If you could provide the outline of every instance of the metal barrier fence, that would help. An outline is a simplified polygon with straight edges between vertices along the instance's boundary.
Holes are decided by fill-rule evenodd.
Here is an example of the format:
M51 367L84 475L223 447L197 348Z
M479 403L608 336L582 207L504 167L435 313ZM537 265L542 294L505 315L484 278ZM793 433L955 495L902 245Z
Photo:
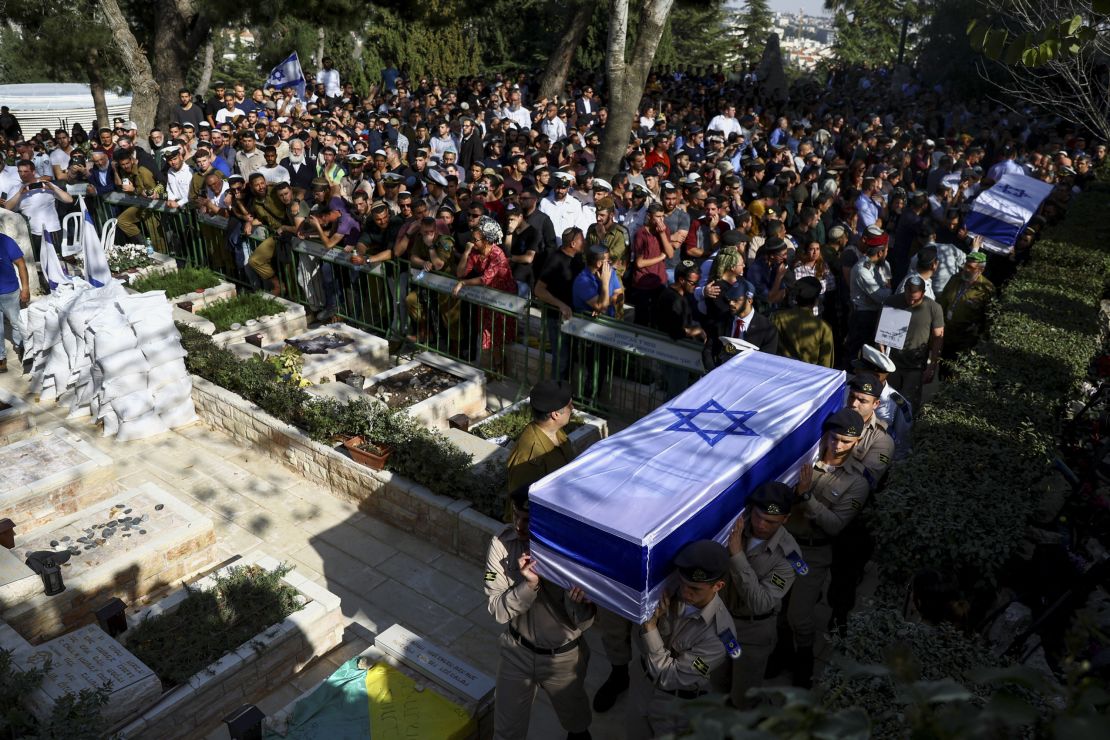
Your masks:
M578 315L562 323L556 311L540 301L479 286L467 286L453 296L456 279L452 274L421 271L402 259L358 266L342 250L296 238L284 240L275 249L273 263L285 296L313 311L332 310L344 321L392 341L395 348L406 342L479 368L493 376L512 379L528 387L541 379L555 377L570 381L576 405L595 412L639 418L682 390L703 375L700 347L690 342L676 342L658 331L609 318ZM110 219L124 216L128 229L137 228L138 234L125 233L117 223L117 243L151 241L156 249L192 266L209 268L239 286L260 289L259 282L246 263L251 253L267 235L239 236L237 221L198 214L192 207L169 208L162 202L117 193L85 198L99 228Z

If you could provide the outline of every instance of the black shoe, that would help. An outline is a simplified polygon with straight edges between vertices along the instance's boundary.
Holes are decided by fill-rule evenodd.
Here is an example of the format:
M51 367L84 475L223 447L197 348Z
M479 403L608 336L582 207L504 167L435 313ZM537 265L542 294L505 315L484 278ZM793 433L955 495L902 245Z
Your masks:
M812 680L814 665L814 655L812 647L807 647L803 648L798 648L795 653L792 669L792 685L796 687L807 689L812 688Z
M18 358L20 363L22 363L24 359L24 347L21 343L20 345L15 345L14 348L16 354Z
M0 373L8 373L7 363L7 359L0 359Z
M592 736L588 730L580 732L571 732L567 734L567 740L592 740Z
M595 712L604 713L613 707L619 696L629 688L629 681L628 664L618 666L614 664L606 681L599 689L595 695L593 702L593 708Z

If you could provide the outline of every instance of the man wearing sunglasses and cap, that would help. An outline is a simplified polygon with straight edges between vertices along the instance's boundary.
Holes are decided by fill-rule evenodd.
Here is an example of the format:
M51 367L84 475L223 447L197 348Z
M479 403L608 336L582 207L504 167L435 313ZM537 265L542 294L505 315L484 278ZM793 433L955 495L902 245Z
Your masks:
M729 556L726 548L713 540L698 540L685 545L674 558L675 586L664 586L659 603L652 616L636 631L640 657L638 670L634 670L629 706L627 737L631 740L653 737L669 733L681 734L688 727L688 717L684 710L687 702L709 693L712 687L710 677L738 648L733 633L733 620L719 594L725 586L729 571Z

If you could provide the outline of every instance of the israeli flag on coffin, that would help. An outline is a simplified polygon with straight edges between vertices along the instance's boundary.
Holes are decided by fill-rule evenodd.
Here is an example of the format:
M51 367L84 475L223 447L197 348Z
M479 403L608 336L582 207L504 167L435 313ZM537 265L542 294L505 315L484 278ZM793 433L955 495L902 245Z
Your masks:
M794 484L800 462L815 455L825 418L845 404L845 373L756 351L742 353L707 375L683 393L618 434L598 442L578 458L530 487L531 550L543 576L565 587L581 586L596 603L639 624L650 616L679 548L691 541L712 537L723 544L750 491L772 478Z
M983 247L990 251L1003 254L1009 254L1022 231L1050 193L1053 186L1025 175L1005 174L992 187L978 195L966 220L966 226L969 233L983 237Z
M297 97L303 100L305 96L305 81L298 54L295 50L291 55L277 65L270 73L267 79L266 86L279 90L291 86L295 87Z

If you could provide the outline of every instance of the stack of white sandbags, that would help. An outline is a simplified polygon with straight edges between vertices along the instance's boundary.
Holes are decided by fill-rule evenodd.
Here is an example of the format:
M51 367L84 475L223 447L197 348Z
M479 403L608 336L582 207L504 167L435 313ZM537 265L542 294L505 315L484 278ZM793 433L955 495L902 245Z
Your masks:
M80 280L33 304L24 314L30 334L25 347L31 362L32 387L41 398L69 404L71 418L88 413L103 426L103 434L124 441L145 438L197 420L191 396L191 381L184 362L185 350L181 347L180 336L172 320L172 309L161 290L132 296L116 283L97 289Z

